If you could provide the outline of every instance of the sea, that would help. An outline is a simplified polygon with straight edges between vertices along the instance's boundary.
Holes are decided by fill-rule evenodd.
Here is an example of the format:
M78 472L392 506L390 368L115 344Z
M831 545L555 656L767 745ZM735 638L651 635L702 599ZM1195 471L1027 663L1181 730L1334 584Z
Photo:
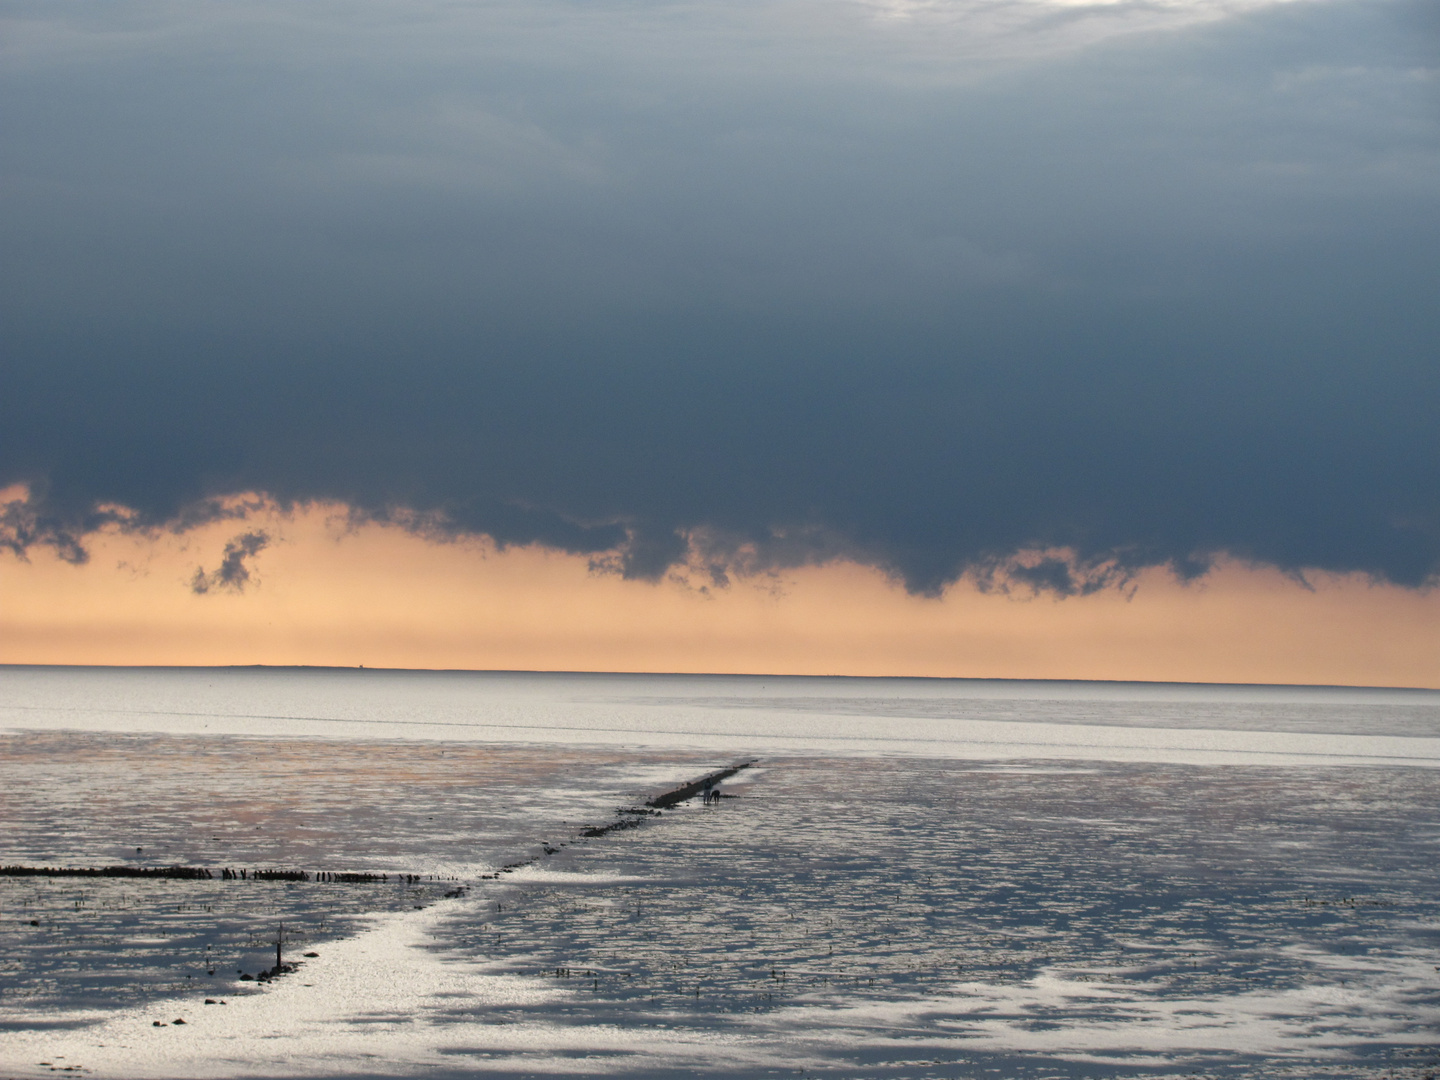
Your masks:
M225 669L0 668L0 1077L622 1076L1051 1078L1171 1077L1428 1078L1440 1077L1440 690L1030 681L230 668ZM663 796L723 771L714 799Z

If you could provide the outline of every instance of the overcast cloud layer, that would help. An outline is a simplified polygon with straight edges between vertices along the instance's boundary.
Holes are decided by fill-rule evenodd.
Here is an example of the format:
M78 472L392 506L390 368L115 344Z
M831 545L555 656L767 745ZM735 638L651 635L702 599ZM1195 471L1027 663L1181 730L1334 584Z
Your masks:
M0 484L28 483L34 497L0 517L0 543L50 543L79 560L87 531L120 514L134 526L184 527L221 496L254 491L284 502L340 499L365 514L420 529L586 552L632 576L655 577L682 560L723 575L845 556L872 563L930 594L968 570L985 575L1020 550L1069 550L1076 558L1011 568L1012 577L1067 593L1164 563L1189 576L1223 553L1292 570L1361 571L1408 587L1434 583L1440 563L1440 26L1433 1L1075 6L1014 2L873 5L795 0L208 3L44 2L6 3Z

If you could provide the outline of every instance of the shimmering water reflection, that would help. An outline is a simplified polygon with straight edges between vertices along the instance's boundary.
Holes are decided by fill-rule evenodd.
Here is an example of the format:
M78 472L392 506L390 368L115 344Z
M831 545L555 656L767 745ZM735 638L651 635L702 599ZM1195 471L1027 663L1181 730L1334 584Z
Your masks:
M25 1024L44 1011L97 1008L203 987L210 993L239 992L236 975L274 965L274 939L282 931L290 955L358 929L367 914L414 908L592 823L611 821L619 804L702 767L700 757L486 745L43 731L10 733L0 743L0 812L7 827L0 843L0 865L81 867L178 865L210 868L216 881L0 877L0 1009L11 1024ZM223 868L388 875L391 882L362 883L219 880Z
M78 866L115 864L390 874L388 882L0 878L0 1051L50 1063L68 1053L114 1075L231 1076L240 1061L254 1075L537 1075L560 1071L662 1076L817 1071L844 1077L1398 1077L1420 1080L1440 1069L1440 695L1426 692L953 683L936 680L819 680L313 672L70 672L0 668L0 862ZM752 754L760 764L728 784L718 806L687 805L602 837L583 834L650 794ZM317 951L312 965L265 988L238 977L273 965L276 937L289 958ZM151 1027L159 1003L188 1010L187 1026Z

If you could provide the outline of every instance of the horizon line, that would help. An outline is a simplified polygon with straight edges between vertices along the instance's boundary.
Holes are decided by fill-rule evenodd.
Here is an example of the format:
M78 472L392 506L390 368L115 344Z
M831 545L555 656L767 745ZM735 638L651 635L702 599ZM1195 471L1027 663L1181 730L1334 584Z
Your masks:
M386 667L297 664L77 664L0 662L0 670L14 668L158 671L259 671L372 672L394 674L538 675L589 677L645 677L820 680L826 679L988 683L1026 684L1031 683L1076 684L1103 686L1196 687L1259 689L1389 691L1407 693L1440 693L1440 686L1397 686L1373 684L1338 684L1237 682L1142 679L1137 680L1041 677L1030 678L971 676L827 674L771 672L697 671L632 671L560 669L517 669Z

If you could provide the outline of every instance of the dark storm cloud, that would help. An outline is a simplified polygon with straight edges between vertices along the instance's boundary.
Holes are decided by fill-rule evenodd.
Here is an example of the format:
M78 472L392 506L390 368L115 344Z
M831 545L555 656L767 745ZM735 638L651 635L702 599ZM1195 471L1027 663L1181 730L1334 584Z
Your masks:
M1301 2L1182 27L1150 5L1057 11L1033 4L940 7L909 21L850 4L755 5L223 5L14 6L7 68L4 369L0 371L0 484L28 483L32 501L5 509L0 541L13 551L48 542L77 562L94 528L182 528L227 512L221 496L254 491L287 505L325 499L438 538L484 533L503 545L539 542L647 580L686 560L715 579L848 556L880 567L931 594L961 574L1065 594L1122 584L1147 565L1194 577L1222 554L1299 571L1357 571L1409 587L1433 583L1440 566L1440 118L1435 26L1424 4Z
M226 544L220 565L213 571L207 572L201 567L197 569L190 582L191 591L197 595L203 595L221 589L239 593L252 581L251 569L245 561L252 558L269 545L270 537L261 530L238 535Z

